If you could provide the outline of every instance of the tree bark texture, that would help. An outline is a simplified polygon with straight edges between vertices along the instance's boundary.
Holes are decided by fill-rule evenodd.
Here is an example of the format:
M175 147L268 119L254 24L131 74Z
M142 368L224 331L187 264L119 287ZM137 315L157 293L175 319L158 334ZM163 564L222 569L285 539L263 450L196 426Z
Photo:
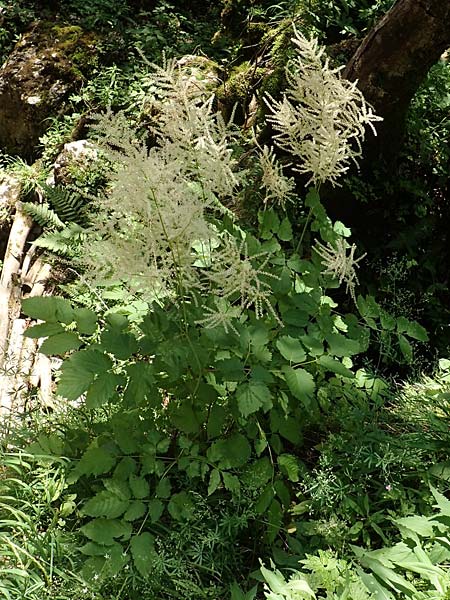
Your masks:
M343 77L353 81L358 80L358 86L379 115L385 120L377 126L378 136L374 139L368 136L368 152L369 158L379 154L389 160L395 156L401 142L406 114L411 100L432 65L437 62L442 54L450 45L450 0L398 0L395 4L368 34L352 57L343 73Z

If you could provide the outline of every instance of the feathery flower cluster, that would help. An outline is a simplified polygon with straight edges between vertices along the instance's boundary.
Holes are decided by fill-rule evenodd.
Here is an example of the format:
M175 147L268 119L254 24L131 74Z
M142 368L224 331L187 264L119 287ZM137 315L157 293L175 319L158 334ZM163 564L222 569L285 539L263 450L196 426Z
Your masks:
M296 29L293 41L297 47L297 56L285 70L289 87L282 100L278 101L268 95L265 101L272 113L268 118L276 133L275 140L278 146L301 160L295 170L301 173L310 174L309 182L317 186L328 180L334 185L340 176L348 170L350 161L356 162L361 155L361 142L365 135L365 126L369 125L376 135L373 123L382 119L373 113L356 84L340 78L338 69L330 69L329 58L323 58L324 48L320 48L317 39L308 40Z
M272 201L277 203L283 208L285 208L286 203L292 200L293 195L295 191L295 182L293 178L289 178L284 175L281 167L274 153L273 149L264 146L262 151L259 155L259 159L262 170L262 178L261 182L266 191L264 203L268 203Z
M335 243L335 247L329 243L326 246L318 242L314 249L321 258L321 262L327 269L323 272L331 274L338 278L340 285L345 281L347 290L355 302L355 286L359 283L356 272L357 265L366 255L365 253L357 259L353 258L357 247L354 243L351 247L343 238L338 238ZM350 252L347 254L347 249Z
M254 307L257 318L262 318L265 310L269 312L281 323L270 301L271 291L271 286L267 279L278 279L278 277L265 270L268 260L266 253L261 253L249 256L245 239L239 246L234 238L227 238L223 247L216 257L207 276L214 285L215 292L218 296L227 300L233 300L235 296L239 299L241 311L247 308ZM258 260L263 256L267 257L257 265Z

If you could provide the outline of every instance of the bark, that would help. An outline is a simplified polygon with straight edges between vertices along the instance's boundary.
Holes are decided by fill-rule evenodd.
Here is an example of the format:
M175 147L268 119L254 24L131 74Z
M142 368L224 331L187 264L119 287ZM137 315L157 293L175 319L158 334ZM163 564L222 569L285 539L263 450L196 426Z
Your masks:
M443 52L450 46L450 0L398 0L395 4L368 34L352 57L343 73L343 77L353 81L358 80L358 86L379 115L384 118L384 122L377 125L378 137L368 137L366 152L369 156L380 155L390 161L398 151L402 137L406 115L411 99L426 76L431 66L438 61Z

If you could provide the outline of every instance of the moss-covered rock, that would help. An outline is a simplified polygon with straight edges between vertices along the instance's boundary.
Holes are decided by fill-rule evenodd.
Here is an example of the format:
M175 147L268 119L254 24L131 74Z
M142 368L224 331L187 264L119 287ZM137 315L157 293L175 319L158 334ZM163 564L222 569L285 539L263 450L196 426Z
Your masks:
M44 22L34 24L16 45L0 72L0 146L3 151L12 154L18 154L28 159L35 158L35 148L40 137L50 124L49 118L59 116L65 112L69 96L81 86L83 78L95 61L97 52L96 47L98 40L97 36L91 32L85 33L80 27Z
M227 121L231 117L234 110L236 123L249 125L253 112L254 114L255 93L266 74L266 68L258 66L247 61L233 68L229 75L217 91L218 106Z

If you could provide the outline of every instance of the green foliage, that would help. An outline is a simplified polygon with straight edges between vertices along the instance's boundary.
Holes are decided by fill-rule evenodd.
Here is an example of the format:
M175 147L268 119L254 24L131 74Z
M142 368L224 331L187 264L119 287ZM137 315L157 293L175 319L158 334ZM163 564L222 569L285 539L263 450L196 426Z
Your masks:
M326 0L313 0L307 3L307 7L306 14L311 24L324 34L328 42L336 42L343 37L364 35L376 22L393 4L393 0L340 0L336 1Z
M50 417L44 428L27 433L27 466L0 472L0 489L5 484L3 551L0 567L0 591L7 598L178 599L253 600L259 592L245 581L257 565L256 556L275 558L278 567L261 568L267 598L281 600L322 597L351 600L445 597L447 583L447 499L427 482L444 487L450 479L448 455L448 363L435 378L396 390L366 365L411 364L429 336L413 313L366 293L342 302L342 282L352 294L358 280L350 229L329 219L316 189L298 193L294 179L285 177L272 149L267 149L272 171L251 164L256 150L239 147L243 139L228 131L201 94L194 98L168 93L170 78L138 64L102 66L72 100L81 111L107 106L125 111L121 118L112 121L104 144L117 162L69 173L86 195L75 195L65 188L49 188L26 166L18 166L45 198L45 204L25 204L25 209L46 231L35 245L74 257L82 248L95 270L105 255L110 262L98 289L73 284L68 294L77 304L58 297L28 298L22 311L40 323L29 328L25 336L43 339L41 353L63 357L55 391L66 403L65 414ZM150 14L133 11L134 22L122 29L123 17L131 14L129 4L103 0L89 4L73 0L62 5L87 26L110 29L150 56L192 47L201 24L191 25L182 7L158 1ZM314 21L330 37L362 32L386 3L316 3ZM298 12L296 4L237 6L251 21ZM54 126L45 140L44 163L67 136L69 123ZM237 220L230 211L246 193L257 210L252 223ZM84 232L86 202L100 187L105 193L91 208L95 235ZM132 263L158 239L157 252L141 268ZM300 558L303 570L287 581L280 568L297 567ZM137 141L149 119L158 134ZM148 277L149 263L165 273L166 280ZM109 243L115 235L119 248L135 249L120 256ZM440 515L430 516L431 493L440 506ZM134 294L130 274L145 282ZM124 261L123 277L114 275L118 258ZM160 214L161 229L146 217ZM287 213L268 207L278 201ZM140 126L138 134L124 120Z
M447 498L431 487L438 511L430 517L416 515L402 518L394 521L400 532L401 540L394 545L368 551L356 546L351 547L356 558L338 559L331 551L319 551L317 555L308 555L306 559L300 561L304 570L295 572L287 582L280 571L274 569L270 570L262 566L260 570L266 583L265 597L269 600L298 600L321 597L323 592L329 597L344 599L361 600L381 598L392 600L399 598L423 599L428 598L446 598L450 587L450 574L448 568L449 544L449 534L448 517L450 513L450 503Z

